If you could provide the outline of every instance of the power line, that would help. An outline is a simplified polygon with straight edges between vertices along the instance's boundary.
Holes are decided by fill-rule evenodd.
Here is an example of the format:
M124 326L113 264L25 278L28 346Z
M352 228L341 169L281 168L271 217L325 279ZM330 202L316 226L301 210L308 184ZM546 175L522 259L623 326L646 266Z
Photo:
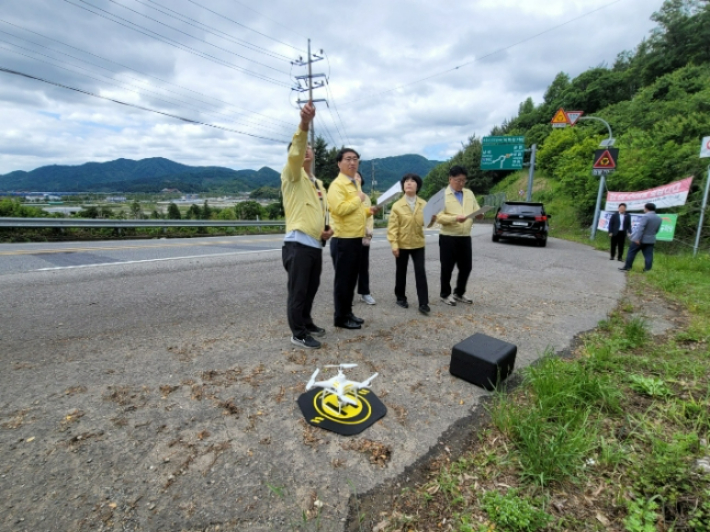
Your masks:
M77 51L108 62L131 71L181 89L216 101L245 112L244 114L255 114L263 117L273 122L278 122L292 127L293 123L280 120L258 112L244 109L222 100L171 82L163 79L132 68L126 65L87 51L68 44L64 42L33 31L13 23L0 19L0 22L7 24L38 36L47 40L52 41ZM39 46L43 46L21 37L5 32L7 34ZM58 53L63 52L54 51Z
M0 48L35 60L44 63L48 64L53 67L57 68L81 75L98 82L105 83L105 81L86 74L82 74L71 69L34 57L0 46ZM109 83L112 85L125 90L141 95L140 90L135 90L119 83ZM22 49L23 49L44 57L47 57L56 61L56 59L41 53L27 49L12 43L7 43ZM177 102L168 100L155 96L153 97L160 102L174 105ZM208 111L196 110L199 112L203 112L207 114L214 114L224 116L229 116L215 111ZM267 126L258 125L255 127L260 127L267 130L275 131ZM143 88L144 91L154 95L158 93ZM77 65L70 65L81 70L89 70ZM188 103L180 100L177 100L178 103ZM241 125L255 125L241 123ZM114 81L118 81L112 78L108 78ZM8 42L4 41L0 40L0 42Z
M326 80L326 90L329 95L332 102L343 129L343 131L345 134L345 139L347 139L348 144L351 144L349 137L346 130L345 125L341 118L335 102L334 96L330 87L330 81L331 67L327 53L324 53L326 60L328 64L329 74ZM337 123L336 123L331 110L331 116L336 127L338 129ZM330 112L330 107L328 104L328 108Z
M624 0L615 0L605 5L568 20L560 24L547 29L530 37L523 39L505 47L499 49L438 73L403 84L395 87L353 100L344 103L343 105L348 105L360 101L372 98L425 81L435 78L469 65L475 62L492 56L510 49L521 44L528 42L540 36L560 28L594 13L600 11L620 2Z
M103 96L87 91L66 85L28 74L17 71L0 66L0 72L2 72L43 82L51 85L70 90L94 97L141 110L158 114L179 120L185 122L209 127L261 139L281 143L288 141L262 136L226 127L194 120L170 113L165 112Z
M45 46L4 31L0 29L0 32L13 37L24 40L34 45L71 58L101 69L113 73L111 70L101 65L96 64L69 54L49 48ZM57 58L43 54L35 50L29 49L7 41L0 39L0 42L4 42L11 45L26 51L57 61ZM267 126L260 122L255 123L247 121L248 122L240 122L244 125L249 125L257 127L261 127L265 129L269 129L273 131L272 127ZM35 57L27 56L13 50L8 50L10 51L48 64L62 68L58 65L37 59ZM233 115L232 116L216 111L200 111L219 115L232 119ZM190 98L188 95L188 98L201 103L215 107L219 107L217 105L195 98ZM161 90L179 96L184 96L169 89L159 88ZM275 126L283 128L287 125L292 126L285 121L283 124L272 124ZM149 89L142 88L138 89L152 94L159 94ZM69 63L67 63L74 67L91 72L90 70L80 66ZM128 77L129 79L141 83L145 83L145 81L129 76ZM175 100L186 105L190 103L183 100ZM120 80L111 77L110 79L120 83ZM116 85L122 88L126 88L120 85ZM175 102L167 102L171 104ZM245 113L237 113L243 115ZM136 92L140 94L138 91L133 91Z
M291 48L298 51L305 52L303 50L284 42L269 36L265 34L251 28L243 24L204 6L198 3L193 0L186 0L189 2L222 18L240 26L248 30L256 33L260 35L276 42L282 44Z
M110 2L129 11L173 30L186 36L230 54L252 62L258 65L283 74L287 74L286 72L257 61L255 61L249 58L227 49L208 42L172 26L161 21L139 12L124 5L115 0L107 0ZM77 0L97 9L101 9L84 0Z
M181 50L216 63L222 66L236 70L261 80L283 87L290 87L282 82L262 75L239 66L228 62L180 43L146 28L115 15L111 14L105 10L92 6L108 15L98 13L78 4L75 4L68 0L63 0L73 6L84 10L115 23ZM124 20L127 24L118 21ZM106 16L109 15L119 20Z
M231 0L234 2L267 19L282 27L305 39L309 38L297 32L288 26L284 25L262 13L241 2L237 0ZM305 50L298 50L303 52Z
M211 27L201 22L155 2L152 0L145 2L141 0L133 0L139 4L159 12L167 16L175 19L186 24L224 39L244 47L252 51L263 54L276 59L290 62L292 58L276 53L272 52L264 48L252 44L246 41L232 37L226 33ZM151 6L148 3L155 4L160 8Z

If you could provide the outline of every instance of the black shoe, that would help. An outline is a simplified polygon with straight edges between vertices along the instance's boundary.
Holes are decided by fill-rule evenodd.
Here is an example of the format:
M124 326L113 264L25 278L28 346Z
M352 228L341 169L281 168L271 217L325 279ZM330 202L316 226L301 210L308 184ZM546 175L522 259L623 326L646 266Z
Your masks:
M624 262L624 260L625 259L621 258L616 259L621 262Z
M363 324L365 320L356 316L352 313L348 316L348 319L358 324Z
M313 337L307 334L304 338L299 338L292 335L291 343L302 348L313 349L317 349L321 347L321 343L313 338Z
M336 320L333 325L336 327L347 329L361 329L361 324L358 323L348 318L348 319L340 321Z
M311 324L306 326L306 328L310 335L317 337L324 337L326 332L325 329L319 327L314 324Z
M409 307L408 302L405 300L404 300L401 299L396 301L396 304L401 307L406 309L407 308Z
M608 260L614 260L614 257L612 257Z
M419 306L419 312L425 315L429 315L431 310L429 306L427 305L423 305Z
M620 268L617 268L621 271L622 271L626 272L631 271L631 270L624 267Z

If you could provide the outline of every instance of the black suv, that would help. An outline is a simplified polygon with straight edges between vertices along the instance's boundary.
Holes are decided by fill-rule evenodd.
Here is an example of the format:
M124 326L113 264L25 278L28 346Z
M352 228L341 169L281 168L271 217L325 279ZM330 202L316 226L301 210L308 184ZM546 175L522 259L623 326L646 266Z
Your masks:
M497 209L493 227L492 240L497 243L500 238L510 238L533 239L542 247L546 246L549 228L548 221L551 215L546 214L542 203L520 202L507 201Z

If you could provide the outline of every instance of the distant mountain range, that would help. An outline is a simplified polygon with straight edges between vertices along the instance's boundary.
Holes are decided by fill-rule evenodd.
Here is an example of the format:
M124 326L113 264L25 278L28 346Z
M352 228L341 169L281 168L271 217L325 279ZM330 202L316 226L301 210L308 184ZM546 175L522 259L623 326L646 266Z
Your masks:
M29 172L16 171L0 176L0 192L21 191L44 191L108 193L112 192L135 193L154 193L166 189L176 189L184 193L212 192L217 193L232 193L247 192L263 186L280 187L280 173L268 167L257 170L236 170L220 167L197 167L184 165L165 158L150 158L141 160L119 159L103 163L92 162L77 166L66 166L54 165L41 167ZM418 155L405 155L374 160L375 176L378 189L384 190L407 172L417 173L423 177L440 162L430 160ZM369 186L372 170L371 161L362 161L361 170Z

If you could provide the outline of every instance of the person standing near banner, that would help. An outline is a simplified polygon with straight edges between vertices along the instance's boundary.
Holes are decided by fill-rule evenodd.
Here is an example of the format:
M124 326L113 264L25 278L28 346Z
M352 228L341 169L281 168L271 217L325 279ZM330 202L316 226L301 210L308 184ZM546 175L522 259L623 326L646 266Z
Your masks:
M292 332L291 342L300 347L312 349L321 348L321 343L312 336L325 336L325 330L315 325L311 315L312 305L319 286L322 267L322 248L333 233L324 225L327 212L326 193L322 182L310 174L313 160L313 149L306 144L310 125L315 116L315 106L309 101L300 112L301 122L288 149L288 161L281 174L281 186L286 222L286 233L282 250L282 262L288 276L287 318Z
M641 251L645 260L644 272L650 271L652 268L654 248L657 233L659 232L662 224L662 218L655 213L656 207L654 203L646 203L644 207L644 213L631 236L631 243L629 247L625 264L620 270L626 272L631 270L633 263L638 252Z
M610 238L611 250L610 248L611 255L610 260L614 260L616 254L618 249L617 257L618 261L623 261L623 255L626 237L631 234L631 216L625 213L627 207L625 203L620 203L618 207L618 211L612 214L609 220L609 226L608 230Z
M445 304L455 307L457 303L472 304L472 300L465 296L467 282L472 268L472 250L471 231L473 220L469 216L480 208L472 191L465 187L467 176L466 170L460 166L453 166L449 171L449 185L446 189L444 210L436 215L436 221L441 225L439 243L441 267L440 288L440 297ZM458 273L456 285L452 295L451 282L454 266L458 267ZM483 218L482 214L476 218Z
M352 304L359 271L362 240L365 235L367 218L377 211L377 207L366 207L367 196L362 192L355 177L359 167L359 154L351 148L343 148L338 153L336 159L340 172L337 178L331 183L328 193L328 205L335 232L330 243L335 272L334 279L334 325L341 328L352 329L360 329L365 320L354 315L352 311Z

